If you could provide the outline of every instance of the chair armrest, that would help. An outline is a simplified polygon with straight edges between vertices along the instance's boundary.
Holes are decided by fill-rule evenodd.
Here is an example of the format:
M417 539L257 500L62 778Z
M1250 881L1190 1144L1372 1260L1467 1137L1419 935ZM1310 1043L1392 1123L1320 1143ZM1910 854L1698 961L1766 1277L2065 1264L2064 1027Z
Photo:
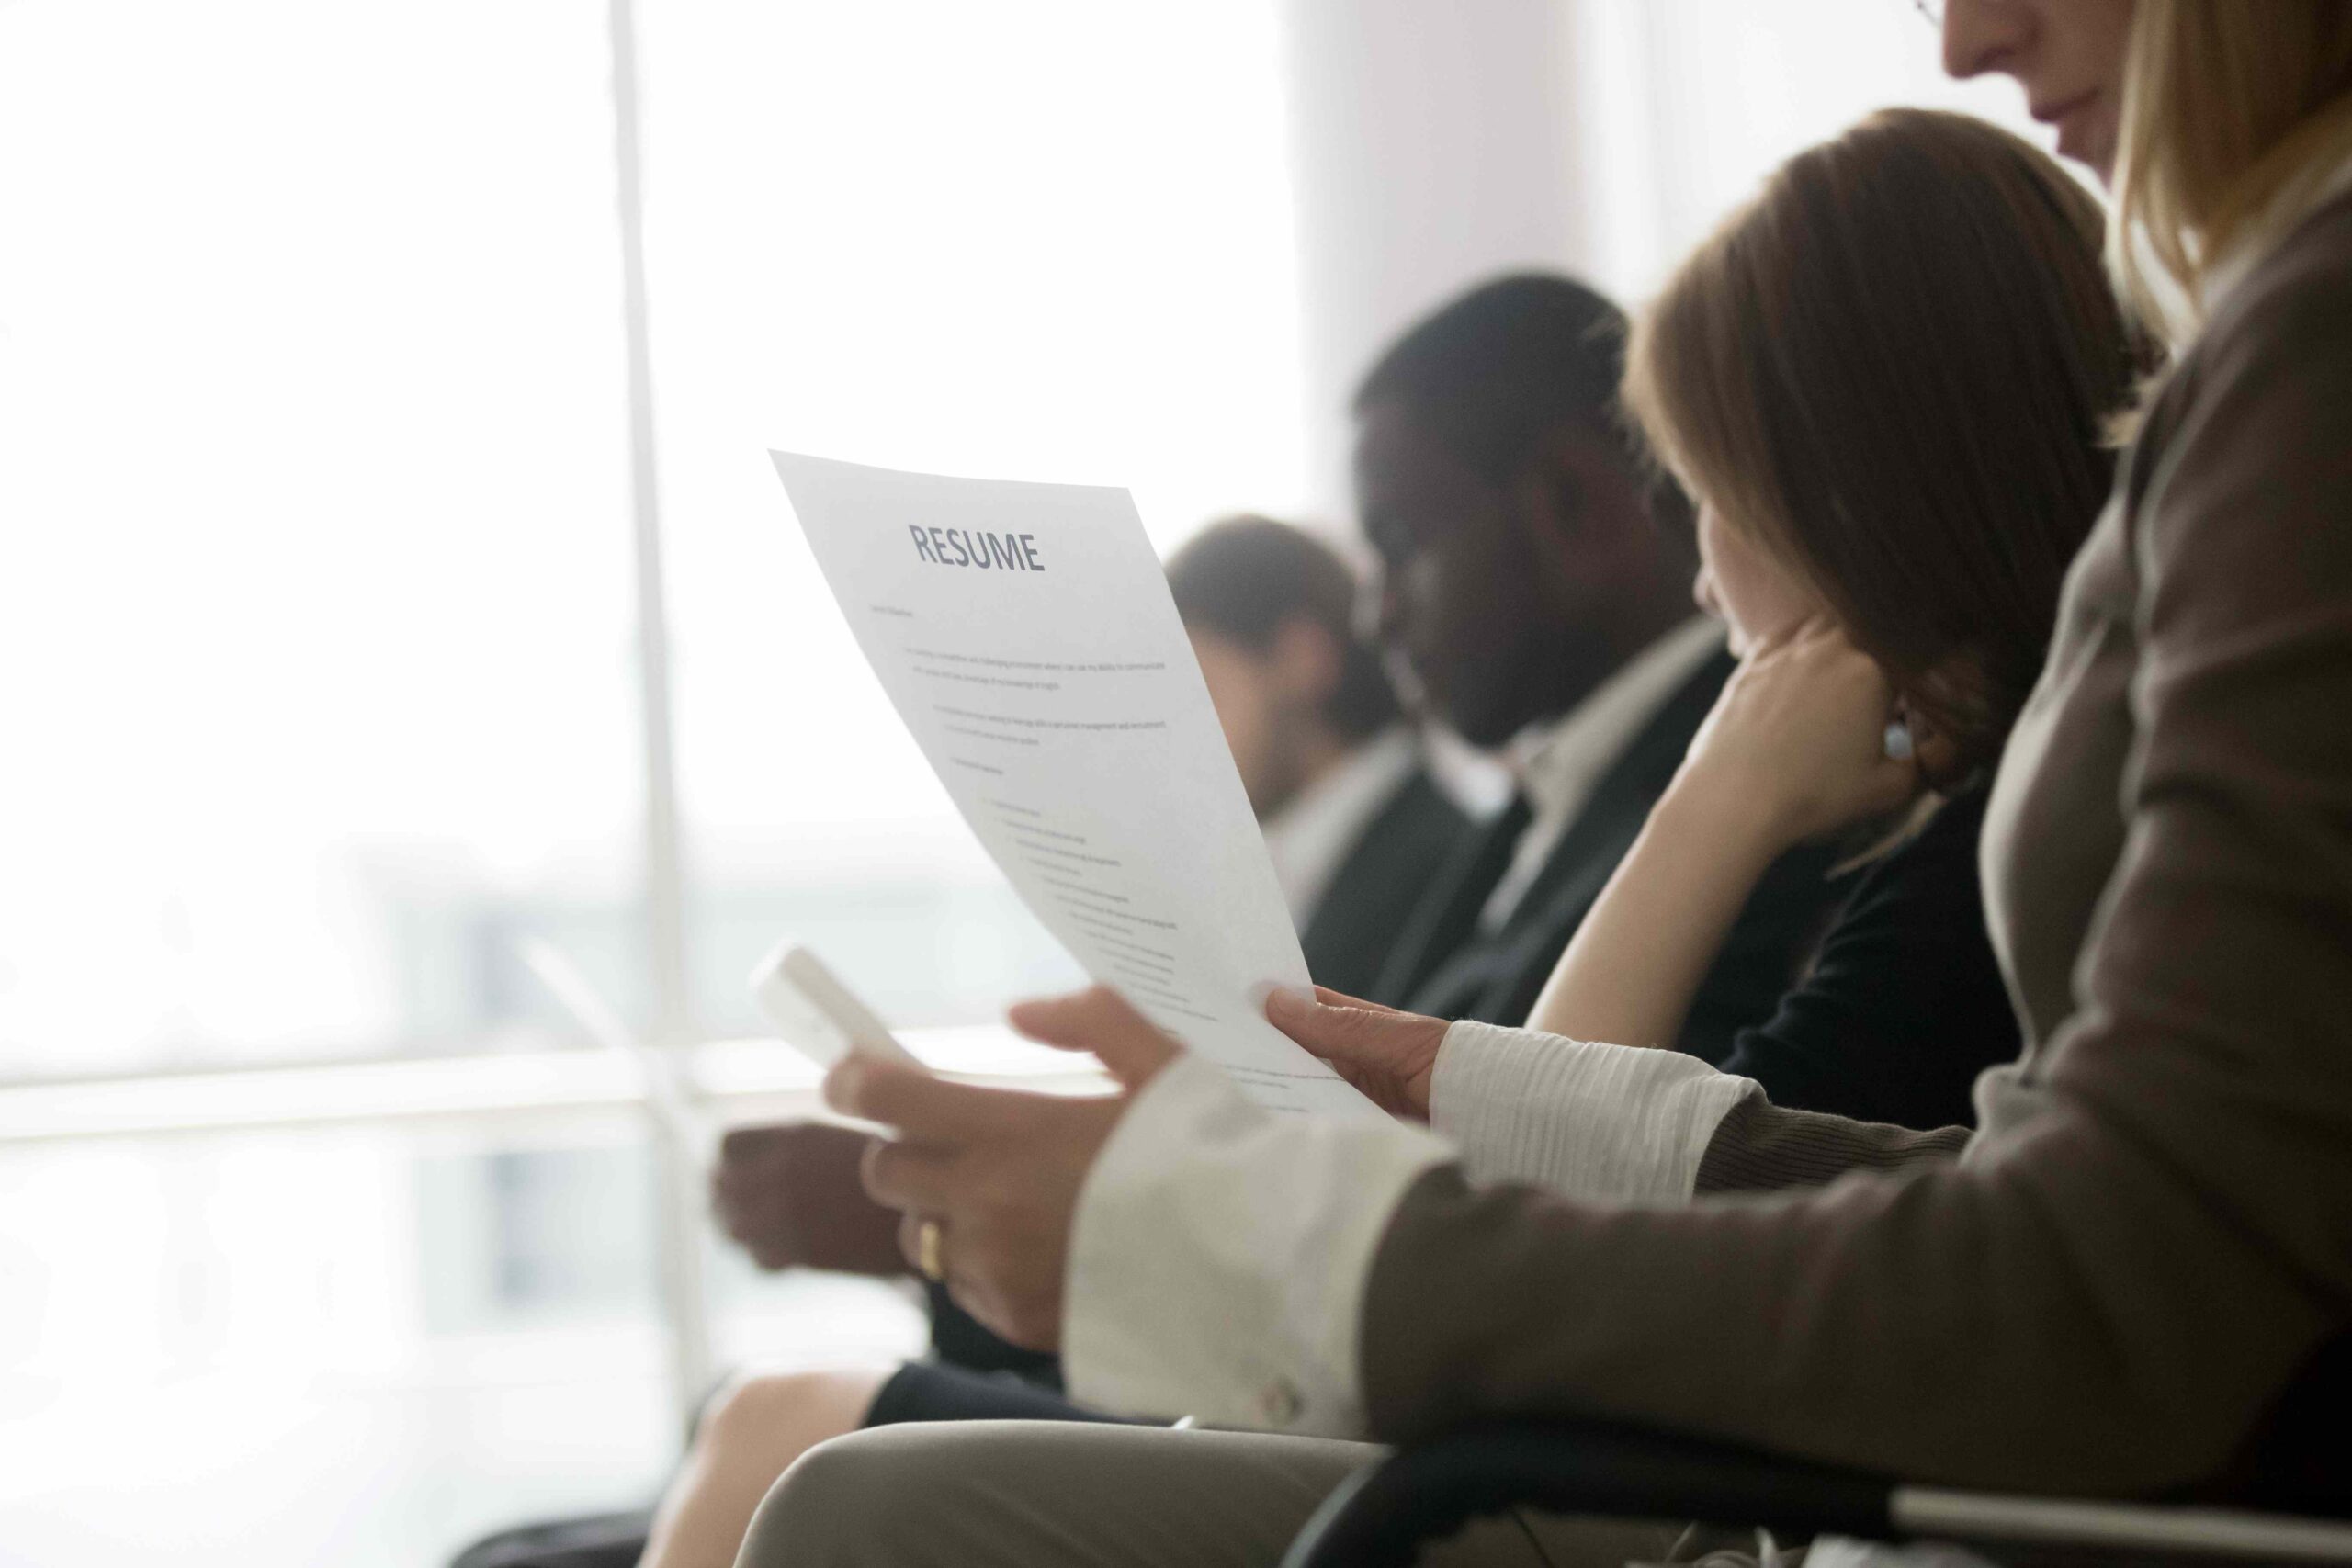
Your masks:
M1453 1535L1472 1519L1521 1505L1543 1512L1764 1528L1796 1538L1828 1532L1884 1540L1898 1535L1889 1517L1891 1480L1773 1457L1740 1448L1609 1425L1552 1421L1480 1424L1405 1450L1356 1472L1333 1492L1293 1543L1283 1568L1408 1568L1423 1544Z

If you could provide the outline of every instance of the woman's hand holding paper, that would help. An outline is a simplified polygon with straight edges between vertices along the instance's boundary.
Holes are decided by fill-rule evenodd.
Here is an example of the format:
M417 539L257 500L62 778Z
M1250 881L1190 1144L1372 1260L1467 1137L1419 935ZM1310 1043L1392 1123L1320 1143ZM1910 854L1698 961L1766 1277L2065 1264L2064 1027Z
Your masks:
M1318 987L1313 1001L1295 992L1277 990L1269 995L1265 1010L1270 1021L1311 1054L1329 1062L1336 1072L1382 1108L1401 1120L1428 1122L1432 1073L1449 1025L1444 1021L1396 1010Z

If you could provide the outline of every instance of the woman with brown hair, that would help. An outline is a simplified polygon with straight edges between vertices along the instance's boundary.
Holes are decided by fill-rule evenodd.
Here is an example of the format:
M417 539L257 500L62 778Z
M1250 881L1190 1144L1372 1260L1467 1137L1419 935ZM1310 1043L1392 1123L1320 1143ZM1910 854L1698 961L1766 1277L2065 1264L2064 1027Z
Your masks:
M1697 505L1702 602L1724 620L1743 667L1536 1006L1530 1028L1574 1039L1641 1045L1672 1043L1691 994L1762 871L1794 843L1860 827L1876 842L1807 976L1769 1023L1744 1035L1722 1070L1759 1082L1775 1103L1909 1126L1962 1122L1975 1074L2016 1055L2017 1027L1984 936L1975 865L1988 777L2046 655L2063 577L2112 479L2102 433L2145 367L2098 264L2104 214L2044 156L2007 133L1964 116L1897 109L1791 161L1681 266L1638 323L1627 357L1629 412ZM1453 1072L1450 1088L1475 1093L1478 1074Z
M2086 536L2113 477L2105 434L2151 361L2127 327L2100 263L2104 214L2050 159L2012 135L1963 115L1894 109L1791 161L1679 268L1636 325L1626 360L1628 412L1697 506L1701 603L1724 621L1740 668L1521 1031L1466 1023L1331 1055L1384 1108L1459 1139L1471 1174L1587 1190L1606 1179L1590 1156L1626 1137L1630 1090L1663 1073L1707 1100L1762 1089L1772 1104L1915 1128L1970 1122L1969 1089L1982 1070L2016 1057L2018 1026L1988 942L1976 865L1991 769L2042 664L2066 567ZM1770 1019L1742 1032L1714 1075L1687 1060L1643 1063L1568 1044L1673 1045L1692 997L1763 873L1794 844L1842 835L1851 845L1849 889L1813 960Z

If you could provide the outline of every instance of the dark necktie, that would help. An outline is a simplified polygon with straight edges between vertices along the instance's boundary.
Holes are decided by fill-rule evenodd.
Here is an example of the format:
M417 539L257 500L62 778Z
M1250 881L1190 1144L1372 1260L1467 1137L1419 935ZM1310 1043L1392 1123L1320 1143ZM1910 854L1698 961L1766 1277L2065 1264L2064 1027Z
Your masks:
M1532 807L1524 791L1518 791L1507 807L1453 862L1425 900L1383 972L1377 999L1397 1005L1444 962L1474 937L1485 905L1512 863L1520 840L1532 818Z

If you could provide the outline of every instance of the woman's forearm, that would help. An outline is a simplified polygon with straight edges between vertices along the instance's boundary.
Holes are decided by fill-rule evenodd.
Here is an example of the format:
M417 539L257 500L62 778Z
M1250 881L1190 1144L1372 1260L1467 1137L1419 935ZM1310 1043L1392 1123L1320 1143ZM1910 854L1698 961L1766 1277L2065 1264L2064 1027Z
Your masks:
M1554 971L1531 1016L1529 1028L1581 1040L1663 1047L1677 1043L1692 998L1740 910L1781 848L1777 839L1737 805L1688 790L1668 789Z

